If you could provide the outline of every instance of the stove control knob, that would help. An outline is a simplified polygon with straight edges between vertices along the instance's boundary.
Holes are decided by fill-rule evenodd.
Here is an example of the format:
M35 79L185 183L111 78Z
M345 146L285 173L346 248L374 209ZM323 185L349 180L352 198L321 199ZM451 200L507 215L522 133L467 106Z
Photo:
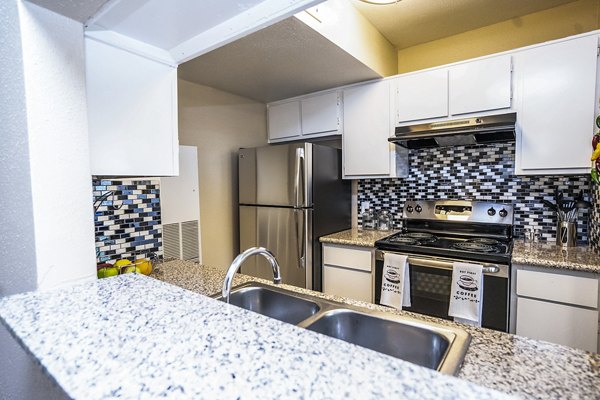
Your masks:
M508 213L503 207L503 209L499 211L499 216L503 218L507 216L508 214Z
M419 213L422 211L422 207L419 205L418 204L415 208L415 211Z
M496 210L492 207L487 210L487 214L490 216L494 216L496 214Z
M413 211L413 207L409 205L409 206L406 207L406 211L409 213L412 213Z

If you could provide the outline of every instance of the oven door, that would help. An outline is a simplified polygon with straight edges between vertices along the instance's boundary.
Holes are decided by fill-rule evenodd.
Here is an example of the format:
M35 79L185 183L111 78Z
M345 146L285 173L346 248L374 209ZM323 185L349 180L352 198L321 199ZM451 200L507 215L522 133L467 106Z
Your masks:
M450 296L452 271L454 262L465 261L461 260L407 254L410 274L411 300L411 307L404 307L403 310L412 311L418 313L453 320L448 314ZM482 263L484 270L484 283L483 294L482 327L508 332L509 311L509 265ZM375 303L380 304L384 251L376 250Z

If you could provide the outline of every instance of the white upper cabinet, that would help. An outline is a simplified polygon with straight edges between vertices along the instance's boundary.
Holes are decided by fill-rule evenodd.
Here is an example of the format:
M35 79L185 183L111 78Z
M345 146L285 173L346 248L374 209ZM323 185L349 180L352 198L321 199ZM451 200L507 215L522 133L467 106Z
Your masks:
M396 92L397 122L401 123L409 121L433 118L444 117L448 115L448 73L447 68L427 71L400 76L393 80L396 87Z
M341 135L341 92L335 90L267 104L268 126L268 134L269 142L282 142L307 138L337 135Z
M532 48L517 52L513 55L516 80L516 106L518 114L518 126L515 162L517 174L542 174L587 173L590 167L591 140L594 132L594 116L596 101L596 82L598 38L595 34Z
M351 87L344 90L344 103L343 116L344 120L343 149L343 178L348 179L383 177L394 177L407 176L407 151L387 142L393 131L393 122L390 118L391 105L390 101L392 80L384 80L377 82Z
M177 175L179 166L178 158L179 154L177 128L177 72L176 68L163 64L88 38L86 42L86 81L91 167L92 175L167 176Z
M507 108L511 108L511 55L504 55L456 65L449 68L449 97L450 115L456 115Z
M330 92L319 95L317 95L301 100L301 109L302 135L319 134L319 133L332 132L337 133L339 125L340 110L339 103L338 92Z
M300 101L291 101L288 102L270 105L268 107L268 122L269 140L275 140L300 137L301 133Z

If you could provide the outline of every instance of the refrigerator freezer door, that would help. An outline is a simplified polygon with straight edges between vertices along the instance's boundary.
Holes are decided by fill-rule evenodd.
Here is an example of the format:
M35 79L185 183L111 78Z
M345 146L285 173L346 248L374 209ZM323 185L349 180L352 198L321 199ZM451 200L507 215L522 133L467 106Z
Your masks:
M311 241L312 223L312 210L305 210L289 208L240 206L240 252L252 247L264 247L273 252L280 266L283 283L305 288L312 288L312 245ZM273 279L272 269L263 257L253 257L245 262L241 268L242 273L269 280Z
M263 205L302 208L311 206L311 165L312 145L302 144L279 145L245 149L239 149L239 203L249 205Z

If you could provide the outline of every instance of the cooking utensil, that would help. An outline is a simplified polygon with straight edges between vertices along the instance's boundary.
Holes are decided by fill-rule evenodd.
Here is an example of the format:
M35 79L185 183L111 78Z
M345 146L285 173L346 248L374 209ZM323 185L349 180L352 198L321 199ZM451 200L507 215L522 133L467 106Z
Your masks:
M542 200L542 203L549 208L554 211L557 211L557 205L547 200Z

